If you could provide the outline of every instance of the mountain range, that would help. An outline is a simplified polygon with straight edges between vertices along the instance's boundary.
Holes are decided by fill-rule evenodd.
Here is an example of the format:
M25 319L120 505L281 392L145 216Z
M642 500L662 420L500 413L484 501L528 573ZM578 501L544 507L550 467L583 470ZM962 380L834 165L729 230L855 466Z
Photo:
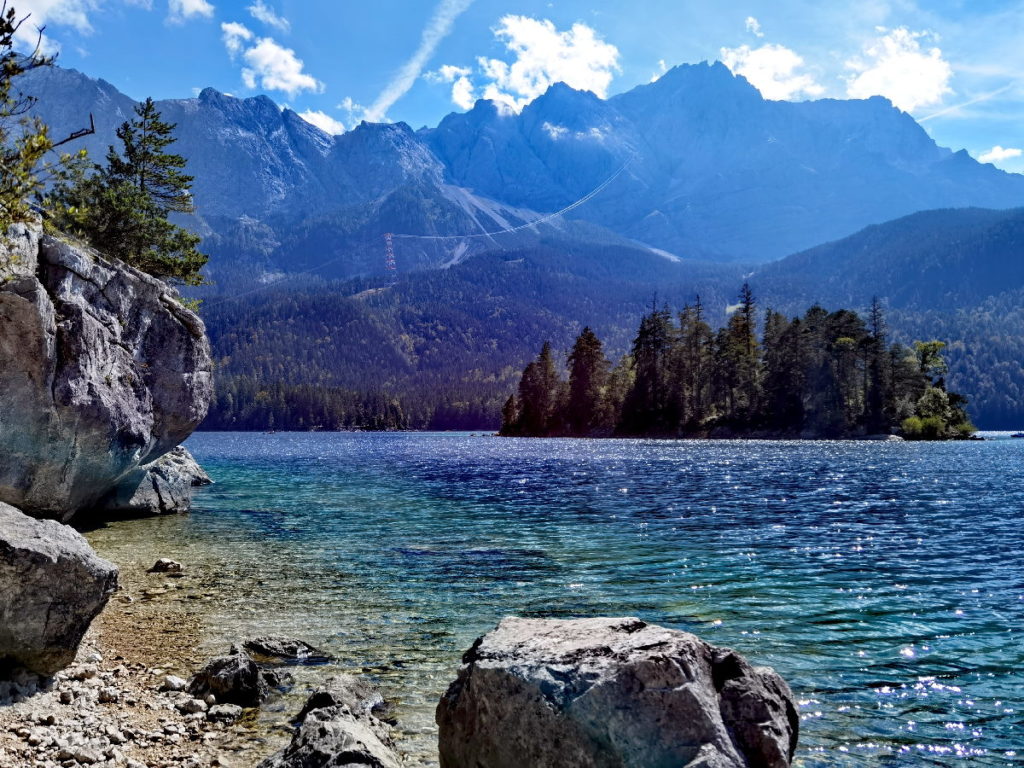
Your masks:
M218 398L209 423L215 427L262 427L301 399L303 415L287 423L302 428L328 424L326 398L351 415L350 425L383 408L404 408L406 425L491 428L521 369L545 339L564 351L585 324L596 328L614 358L627 350L639 316L655 302L679 306L700 296L713 322L722 322L742 282L752 284L761 306L799 313L813 302L862 309L877 295L886 302L895 339L946 338L952 385L972 398L972 413L983 427L1020 426L1024 419L1024 179L936 145L918 123L883 99L770 102L720 63L675 67L657 81L606 100L559 84L515 115L486 100L429 128L363 123L343 135L330 136L263 96L240 99L207 88L196 98L158 102L165 119L177 124L175 148L189 159L198 214L187 223L203 235L213 281L203 309L219 365ZM22 84L57 137L81 127L93 113L98 133L84 140L92 155L101 156L135 103L106 82L53 67L28 74ZM384 279L384 232L393 232L399 275Z
M658 254L669 260L703 260L755 264L779 258L919 210L968 207L1005 208L1024 205L1024 178L936 145L919 124L879 96L864 100L770 101L720 63L675 66L656 81L605 100L559 83L515 115L484 99L467 112L448 115L436 127L414 130L403 123L361 125L332 137L264 96L240 99L207 88L195 98L157 102L164 118L177 124L175 148L191 162L198 216L193 225L204 236L213 274L233 278L312 270L327 278L380 274L384 267L382 234L389 232L441 239L398 238L395 248L400 271L442 267L488 249L522 247L543 237L567 243L619 244ZM100 157L134 104L110 84L67 69L49 68L24 75L20 87L38 98L37 111L58 137L83 126L93 113L98 132L84 144ZM564 215L512 233L504 233L572 205L597 189L601 192Z

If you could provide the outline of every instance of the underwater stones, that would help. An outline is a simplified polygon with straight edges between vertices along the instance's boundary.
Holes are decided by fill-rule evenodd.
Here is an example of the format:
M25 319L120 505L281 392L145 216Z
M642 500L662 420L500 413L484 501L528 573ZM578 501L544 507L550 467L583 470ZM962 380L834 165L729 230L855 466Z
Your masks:
M168 558L161 558L156 561L152 567L148 569L147 573L181 573L183 569L180 563Z
M329 655L304 641L289 637L271 636L261 636L244 640L241 644L241 650L254 656L265 659L286 662L297 662L307 664L325 663L331 659ZM232 652L238 652L238 646L232 646Z
M650 625L636 618L604 618L561 620L508 618L474 643L464 656L462 669L439 703L437 713L441 768L587 767L602 768L660 768L667 765L692 768L784 768L789 765L797 744L798 720L793 696L785 682L772 669L752 666L734 651L709 645L690 633Z
M0 501L0 663L13 664L44 675L52 675L72 662L81 640L92 621L105 605L117 586L118 568L97 555L78 531L54 521L34 519Z
M383 697L371 684L351 676L341 676L327 680L325 685L311 695L299 716L301 723L288 747L260 763L259 768L352 768L359 766L374 768L399 768L401 763L395 751L389 726L372 713L383 706Z

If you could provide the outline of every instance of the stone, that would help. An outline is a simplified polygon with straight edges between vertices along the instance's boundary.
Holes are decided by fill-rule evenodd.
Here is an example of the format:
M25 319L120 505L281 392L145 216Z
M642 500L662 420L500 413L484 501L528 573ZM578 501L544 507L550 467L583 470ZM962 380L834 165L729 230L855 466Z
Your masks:
M180 573L183 569L181 564L168 558L159 558L147 572L152 573Z
M173 692L184 691L188 685L187 681L177 676L171 675L166 675L161 683L160 690L164 691Z
M93 510L130 472L151 464L180 444L203 420L212 396L212 360L203 322L180 302L176 291L163 282L119 262L105 259L86 247L43 233L38 225L11 228L6 243L0 243L0 361L0 435L0 500L22 509L27 514L66 521L85 510Z
M389 716L390 707L378 688L364 679L351 675L337 675L329 678L311 694L297 717L301 722L311 710L342 706L347 706L352 712L370 714L384 721Z
M270 660L289 662L316 663L327 663L332 659L329 655L305 642L294 638L274 636L261 636L248 639L241 643L241 649L255 657ZM237 652L237 645L231 649Z
M331 679L308 699L299 717L301 722L289 746L260 763L258 768L355 768L360 765L375 768L399 768L401 763L397 754L389 726L372 714L375 704L384 701L378 690L367 683L351 676L341 676Z
M219 721L226 722L236 720L242 716L244 710L241 706L233 704L218 704L211 707L208 711L207 718L212 721Z
M81 640L92 621L104 607L117 586L118 569L113 564L97 556L80 533L53 520L37 520L0 501L0 664L17 665L42 675L52 675L73 662Z
M209 694L214 695L218 702L239 705L245 707L257 707L268 697L270 688L263 672L251 657L244 653L238 653L213 659L190 680L187 690L193 697L202 698Z
M177 446L154 462L140 467L126 475L99 504L106 514L121 516L141 516L184 513L190 511L193 487L207 485L213 482L184 446Z
M660 768L667 765L683 768L783 768L790 765L797 744L798 718L793 696L785 682L770 668L754 667L733 650L711 646L690 633L650 625L636 618L601 618L569 620L506 618L493 630L476 641L463 658L463 666L436 708L441 768L498 768L560 766L584 768Z

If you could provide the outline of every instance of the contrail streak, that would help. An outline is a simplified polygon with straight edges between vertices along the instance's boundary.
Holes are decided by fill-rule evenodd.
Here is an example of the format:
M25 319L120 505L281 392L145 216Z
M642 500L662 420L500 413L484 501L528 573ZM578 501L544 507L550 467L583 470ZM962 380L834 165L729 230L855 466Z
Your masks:
M1008 90L1013 87L1016 83L1011 83L1003 87L962 103L948 107L918 119L919 123L954 112L968 106L978 103L986 101Z
M366 109L364 117L367 121L378 122L383 119L390 107L408 92L422 72L425 66L442 40L449 34L456 19L471 5L474 0L442 0L436 8L433 15L422 33L419 46L413 55L399 70L373 103Z

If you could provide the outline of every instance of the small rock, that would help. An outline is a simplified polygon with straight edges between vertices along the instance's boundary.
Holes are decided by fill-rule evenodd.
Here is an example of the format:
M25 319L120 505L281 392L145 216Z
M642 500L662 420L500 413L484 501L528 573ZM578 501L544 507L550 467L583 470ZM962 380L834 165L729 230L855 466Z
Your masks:
M147 572L152 573L179 573L184 569L180 563L168 558L160 558L155 563Z
M211 693L216 696L218 701L252 707L259 706L269 695L270 689L265 674L248 654L240 653L214 659L195 675L189 683L188 690L194 697L202 698Z
M168 675L164 677L161 685L160 690L170 692L184 691L188 684L187 681L179 677L172 675Z
M116 703L120 701L121 693L117 688L111 687L106 687L100 690L98 697L99 703Z
M192 714L205 712L208 708L208 706L204 701L197 699L188 699L177 706L179 711L186 714Z
M70 704L74 701L75 697L73 691L66 689L60 692L59 699L62 704Z
M232 704L219 704L210 708L207 714L208 719L214 721L232 721L241 717L243 713L242 707Z

